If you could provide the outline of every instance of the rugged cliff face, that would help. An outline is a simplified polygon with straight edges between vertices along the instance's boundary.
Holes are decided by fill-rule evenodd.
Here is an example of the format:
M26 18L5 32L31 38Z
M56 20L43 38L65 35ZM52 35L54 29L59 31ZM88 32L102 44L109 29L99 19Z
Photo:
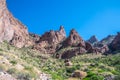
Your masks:
M117 36L116 36L110 45L111 51L119 51L120 49L120 32L118 32Z
M69 37L65 40L64 45L65 46L76 46L85 47L85 42L84 41L74 29L73 28L70 32L70 33Z
M114 39L116 35L109 35L100 41L101 43L106 45L110 45L110 44Z
M68 58L72 58L74 56L82 54L87 52L86 47L85 41L81 38L83 37L80 37L78 33L77 34L76 30L72 29L70 32L70 33L69 37L65 39L62 43L62 47L56 52L56 57L59 58L65 59Z
M60 29L58 31L54 31L52 30L48 32L47 32L40 37L38 38L40 39L37 39L34 41L35 43L34 47L33 45L34 49L35 49L40 51L44 53L55 53L57 46L66 39L66 34L63 26L60 26ZM36 38L35 35L34 38Z
M92 44L99 42L98 41L98 40L94 34L91 38L90 36L90 39L87 41Z
M39 41L46 41L50 44L52 45L57 44L61 42L66 38L66 34L64 29L63 26L60 26L60 27L59 31L55 31L51 30L50 32L46 32L45 34L41 36L41 40Z
M9 11L7 8L6 4L6 0L0 0L0 42L4 41L8 41L9 42L15 46L20 48L24 46L26 46L29 41L29 35L26 27L20 22L15 18L13 16Z
M60 26L60 29L57 31L52 30L48 32L44 32L46 33L40 36L35 34L29 34L27 28L19 21L15 18L13 16L9 11L7 8L6 4L6 0L0 0L0 42L7 41L11 44L19 48L20 48L32 45L32 48L37 50L41 52L42 53L53 53L53 54L62 50L65 48L71 47L73 49L69 50L64 51L66 52L61 53L61 55L64 59L67 56L73 57L72 56L88 52L89 53L95 53L99 52L100 53L104 53L108 51L109 50L108 45L111 44L111 49L114 50L119 50L120 33L119 32L115 39L113 38L116 36L109 36L101 41L99 42L95 36L93 36L86 42L81 38L77 32L73 29L70 31L70 35L66 38L66 33L63 26Z

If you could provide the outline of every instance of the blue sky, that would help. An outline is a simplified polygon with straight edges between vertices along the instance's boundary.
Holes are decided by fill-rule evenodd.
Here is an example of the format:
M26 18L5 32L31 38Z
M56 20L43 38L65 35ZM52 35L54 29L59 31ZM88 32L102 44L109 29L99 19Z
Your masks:
M101 39L105 37L110 34L116 34L116 32L120 31L120 0L7 0L9 10L13 13L13 15L17 18L24 24L27 26L29 31L35 33L42 35L45 32L51 30L58 30L60 25L63 25L66 31L67 35L68 35L70 30L73 28L77 30L77 31L85 40L89 38L90 36L95 35L96 35L98 39Z

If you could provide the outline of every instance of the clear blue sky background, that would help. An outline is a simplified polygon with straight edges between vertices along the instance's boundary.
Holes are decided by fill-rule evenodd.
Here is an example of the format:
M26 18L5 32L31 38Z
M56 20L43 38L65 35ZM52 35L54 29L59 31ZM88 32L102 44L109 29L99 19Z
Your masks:
M77 30L77 31L85 40L89 38L90 36L95 35L96 35L98 39L101 39L109 34L114 34L119 31L120 31L120 0L7 0L9 10L13 13L13 15L17 18L28 27L29 31L35 33L42 35L45 32L51 30L58 30L60 25L62 25L66 28L65 29L68 36L70 30L73 28Z

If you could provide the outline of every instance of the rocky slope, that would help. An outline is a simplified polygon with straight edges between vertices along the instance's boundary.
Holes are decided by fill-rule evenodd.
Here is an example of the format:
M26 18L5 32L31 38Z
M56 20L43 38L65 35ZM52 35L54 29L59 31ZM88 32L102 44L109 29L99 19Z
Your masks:
M66 39L66 34L63 26L60 26L60 27L59 31L55 31L51 30L52 31L47 32L40 37L36 36L38 37L34 36L33 38L37 40L34 40L35 44L33 45L33 49L39 50L40 51L44 53L55 53L56 51L57 46ZM39 39L36 39L37 38Z
M85 42L73 28L70 32L69 37L65 39L62 43L62 45L58 51L56 53L56 57L62 58L63 59L68 58L72 58L74 56L82 54L87 52Z
M85 42L84 41L74 29L73 28L70 32L70 33L69 37L65 40L64 45L65 46L76 46L85 47Z
M89 37L91 38L87 40L89 43L94 44L98 42L98 40L94 34L93 36Z
M27 45L29 42L29 35L26 27L19 21L15 18L13 16L9 11L7 8L6 4L6 0L0 0L0 42L7 41L14 45L15 46L20 48Z
M66 33L63 26L60 26L60 28L58 31L50 30L49 32L45 32L44 34L40 36L36 34L28 33L27 28L20 22L16 19L12 15L7 8L6 4L6 0L0 0L0 52L0 79L9 80L53 80L72 80L77 79L77 80L81 78L84 80L101 80L105 79L106 80L113 79L117 76L119 80L120 70L120 65L119 67L120 61L120 54L106 56L101 54L102 53L106 53L109 51L113 52L114 51L119 51L120 49L120 33L117 34L117 36L109 36L101 41L98 41L96 37L92 36L88 41L84 41L80 35L78 34L76 30L72 29L68 37L66 37ZM88 53L90 54L85 54Z
M53 54L58 53L65 48L71 47L71 49L66 51L65 51L59 55L55 55L64 58L69 58L67 57L64 56L74 57L73 56L85 53L104 53L109 50L108 49L107 45L101 44L106 40L104 39L103 41L99 42L95 36L93 36L87 41L89 42L84 41L74 29L71 30L69 35L70 36L66 37L66 33L63 26L60 26L60 29L57 31L50 30L49 32L45 32L43 35L39 36L35 34L29 34L27 29L23 24L13 17L13 16L9 11L7 8L6 4L6 0L1 0L0 3L0 36L0 42L6 41L15 46L20 48L25 47L32 47L32 49L37 50L43 53ZM110 43L111 39L109 42Z
M104 44L105 45L109 45L111 42L112 44L112 42L114 39L116 35L108 35L108 36L101 40L100 43Z
M111 51L119 51L120 49L120 32L118 32L116 36L111 43L110 46Z
M108 36L104 38L100 41L97 41L99 40L95 37L97 36L92 36L88 41L87 39L86 46L87 44L87 49L89 49L88 53L89 52L93 52L106 53L111 52L110 48L109 50L109 45L111 44L115 37L115 35L108 35Z

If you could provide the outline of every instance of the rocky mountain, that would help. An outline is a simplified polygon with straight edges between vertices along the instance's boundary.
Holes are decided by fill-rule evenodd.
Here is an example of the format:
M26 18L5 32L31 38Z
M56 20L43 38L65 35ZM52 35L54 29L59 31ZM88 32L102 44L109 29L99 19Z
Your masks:
M73 28L70 32L70 34L68 38L64 41L64 46L76 46L85 47L85 42L84 41L74 29Z
M72 58L74 56L82 54L87 52L85 42L82 38L83 37L80 37L78 33L77 34L76 30L72 29L70 32L69 36L62 42L62 48L61 46L60 50L57 51L56 54L57 57L64 59L68 58Z
M102 48L103 46L104 45L100 46L100 44L96 46L93 45L94 44L96 45L96 44L98 41L96 37L97 36L93 36L87 41L92 44L90 44L86 43L82 38L83 37L80 37L78 33L73 29L70 31L70 35L66 38L66 33L63 26L60 26L60 29L57 31L50 30L49 32L45 32L43 35L39 36L36 34L29 34L27 28L19 21L15 18L13 16L9 11L7 8L6 4L6 0L1 0L0 9L1 20L0 21L0 34L1 32L0 36L0 40L1 42L6 41L7 41L11 44L15 46L20 48L28 46L32 46L32 48L39 51L43 53L50 53L55 54L53 53L57 52L62 49L70 46L73 47L77 47L77 49L75 49L75 48L70 51L69 52L71 54L71 52L77 54L79 54L89 52L94 52L99 50L97 49L96 51L96 47L98 48ZM67 52L65 52L65 54L66 56L66 53L69 53ZM102 43L104 41L103 39Z
M89 37L91 38L87 40L89 43L94 44L98 42L98 40L94 34L93 36Z
M78 34L78 32L74 29L71 30L68 37L67 38L65 30L63 26L60 26L60 29L56 31L52 30L46 32L42 35L32 34L34 33L29 33L26 27L11 14L7 8L6 4L6 0L0 0L0 52L0 80L52 80L76 80L80 79L89 80L87 79L94 80L120 80L119 76L120 74L120 65L119 67L120 61L120 54L110 55L106 56L105 57L104 52L105 54L109 52L113 53L115 51L120 51L120 35L119 31L116 36L112 35L110 35L100 41L95 37L97 36L92 36L88 41L84 41L82 37ZM114 78L119 78L117 79Z
M6 1L7 0L0 0L0 42L7 41L14 45L15 46L20 48L24 46L27 46L29 42L29 36L27 28L19 21L15 18L13 16L9 11L7 8Z
M110 44L110 47L111 51L119 51L120 49L120 33L119 31L113 40Z
M56 51L57 46L66 39L66 34L63 26L60 26L60 27L59 31L55 31L51 30L50 32L47 32L40 37L39 38L36 42L35 40L35 45L32 47L35 49L43 52L44 53L55 53Z
M108 45L114 40L115 36L116 35L108 35L108 36L101 40L100 43L107 45Z
M109 51L108 44L111 44L109 43L113 40L113 36L109 36L105 38L100 41L99 42L95 35L91 37L90 38L90 39L86 41L86 47L88 48L85 48L89 51L87 52L98 53L105 53Z

